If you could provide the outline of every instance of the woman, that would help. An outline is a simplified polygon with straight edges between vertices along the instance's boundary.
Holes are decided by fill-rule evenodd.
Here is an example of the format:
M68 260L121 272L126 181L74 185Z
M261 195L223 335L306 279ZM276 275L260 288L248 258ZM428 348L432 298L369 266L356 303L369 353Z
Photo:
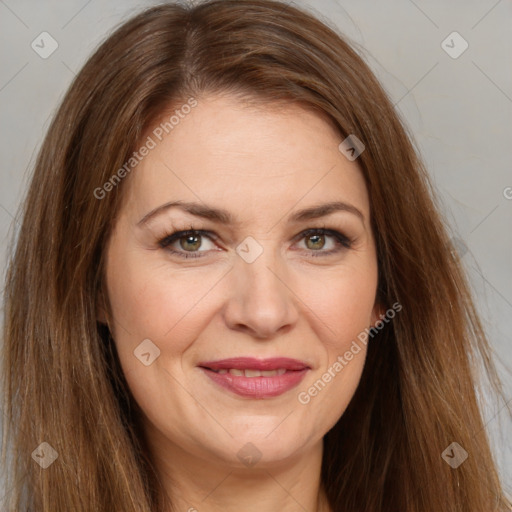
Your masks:
M188 8L172 5L154 7L128 21L100 46L75 79L56 116L41 150L24 209L24 218L7 279L4 363L8 439L12 441L10 510L61 511L281 510L392 512L511 511L493 462L475 392L478 363L483 363L498 394L501 387L465 280L433 200L427 175L384 92L366 65L340 36L304 12L278 1L216 1Z

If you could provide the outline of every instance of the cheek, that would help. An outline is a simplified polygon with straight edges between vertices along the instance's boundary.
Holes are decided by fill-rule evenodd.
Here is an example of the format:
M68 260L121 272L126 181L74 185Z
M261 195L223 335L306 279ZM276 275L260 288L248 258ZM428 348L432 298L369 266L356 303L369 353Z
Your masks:
M317 318L316 323L323 332L317 332L318 338L322 340L331 357L334 350L342 354L354 338L371 325L373 309L376 297L377 279L377 271L376 264L370 259L366 264L338 269L328 274L323 275L321 282L312 287L312 279L301 279L304 285L300 292L313 316Z
M371 259L365 266L344 268L342 272L333 273L330 279L322 280L322 286L317 287L307 295L307 304L312 312L312 317L316 315L317 335L322 345L320 350L323 354L321 367L316 370L298 391L297 399L301 406L308 408L315 419L319 430L332 427L344 412L357 389L364 366L367 348L363 335L371 324L377 284L377 268Z
M168 266L151 264L150 258L143 255L113 254L116 264L109 267L107 275L107 286L113 319L112 332L123 372L129 387L136 401L142 408L145 414L156 416L162 411L162 405L168 402L169 398L166 394L176 381L184 383L185 379L181 365L182 356L199 335L204 323L208 321L207 303L202 298L211 286L207 287L208 280L195 278L190 273L170 272ZM149 353L147 366L139 356ZM147 347L142 351L141 346Z
M189 329L193 318L196 325L204 297L213 286L217 276L196 274L172 270L165 263L154 264L149 256L143 254L116 258L116 267L112 266L107 281L110 301L117 332L123 336L128 331L132 337L139 339L149 338L162 339L172 333L172 337L187 324Z
M214 287L226 272L222 269L206 272L177 271L164 262L153 263L147 253L113 252L108 270L107 275L107 285L113 320L112 331L123 372L136 400L147 405L152 403L158 408L161 402L160 391L169 388L169 379L184 382L186 378L182 368L182 358L209 323L212 313L211 300L216 296ZM138 349L149 340L150 361L157 353L158 355L150 365L146 366L137 358L135 353L147 354Z
M365 361L366 347L360 343L356 355L354 349L343 352L343 355L335 354L329 365L299 397L299 402L305 407L311 407L310 411L318 420L317 430L326 432L332 428L344 413L352 399L358 387ZM345 353L351 353L351 360L346 359Z

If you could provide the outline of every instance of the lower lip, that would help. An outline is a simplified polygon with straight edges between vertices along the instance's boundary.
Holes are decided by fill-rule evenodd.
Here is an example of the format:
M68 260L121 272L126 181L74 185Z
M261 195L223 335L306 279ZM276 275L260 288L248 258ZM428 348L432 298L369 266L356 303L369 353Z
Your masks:
M294 388L302 381L306 374L308 368L301 370L288 370L282 375L278 375L270 377L254 377L236 376L229 373L221 374L217 373L212 370L201 367L201 370L212 380L222 387L240 396L252 398L266 398L278 396Z

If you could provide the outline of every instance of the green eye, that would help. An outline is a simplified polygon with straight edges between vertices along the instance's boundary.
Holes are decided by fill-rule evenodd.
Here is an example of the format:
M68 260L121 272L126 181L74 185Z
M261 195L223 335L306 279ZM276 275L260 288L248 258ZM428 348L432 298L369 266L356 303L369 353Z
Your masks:
M336 253L344 249L349 249L352 243L350 239L349 239L338 231L321 228L317 228L315 229L311 229L301 233L300 237L305 238L306 247L313 253L319 253L311 255L315 256L327 255ZM328 250L322 250L326 244L326 237L335 239L333 243L334 247Z
M180 241L180 245L183 249L187 251L189 250L193 251L197 249L201 246L201 235L188 235L185 237L183 237L179 239ZM184 243L181 241L185 240L185 242Z
M186 231L177 231L169 235L168 235L158 242L161 247L166 249L173 253L185 258L192 258L201 257L204 255L196 253L206 252L208 251L197 251L203 245L203 237L212 240L212 238L206 231L190 229ZM175 241L179 241L179 244L182 250L177 250L170 247Z
M185 231L177 231L166 236L158 242L161 247L183 258L196 258L205 256L209 251L207 250L198 250L203 246L204 238L212 242L217 238L213 233L201 230L190 229ZM351 240L341 233L335 230L320 228L312 228L301 233L296 237L296 241L305 240L306 246L305 250L309 251L312 256L327 256L350 248L352 243ZM327 250L323 250L326 245L329 238L333 239L332 248ZM178 241L179 243L179 249L170 246Z

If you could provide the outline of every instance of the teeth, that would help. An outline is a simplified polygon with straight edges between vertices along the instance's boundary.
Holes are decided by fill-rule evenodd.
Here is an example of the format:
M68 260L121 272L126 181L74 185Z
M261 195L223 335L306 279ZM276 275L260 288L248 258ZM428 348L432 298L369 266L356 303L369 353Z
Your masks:
M266 371L262 371L262 376L269 377L269 376L282 375L286 373L286 369L277 369L279 370Z
M248 370L244 370L245 377L260 377L262 374L262 372L258 370L252 370L246 369Z
M216 372L222 374L227 374L228 372L232 375L236 376L255 377L272 377L282 375L286 373L286 369L282 369L261 371L259 370L247 369L243 370L235 369L221 369Z

